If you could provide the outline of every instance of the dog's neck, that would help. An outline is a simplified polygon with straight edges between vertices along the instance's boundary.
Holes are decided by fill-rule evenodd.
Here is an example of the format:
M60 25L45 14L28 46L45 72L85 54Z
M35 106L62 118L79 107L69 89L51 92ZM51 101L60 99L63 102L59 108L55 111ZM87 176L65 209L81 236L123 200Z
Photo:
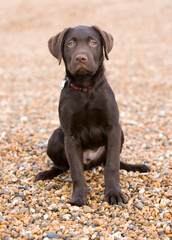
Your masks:
M104 67L103 62L99 67L95 74L94 75L90 74L82 75L84 74L78 74L72 75L66 68L66 79L67 77L70 81L72 83L76 86L77 86L81 88L87 88L95 86L97 84L101 81L102 81L102 77L106 78L104 76Z

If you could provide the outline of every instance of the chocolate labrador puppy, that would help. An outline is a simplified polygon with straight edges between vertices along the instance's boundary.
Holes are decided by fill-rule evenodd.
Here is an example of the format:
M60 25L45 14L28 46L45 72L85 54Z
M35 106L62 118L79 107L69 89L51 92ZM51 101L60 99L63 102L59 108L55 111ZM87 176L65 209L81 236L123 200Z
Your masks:
M70 168L71 175L73 183L73 192L71 200L71 204L81 206L87 204L87 188L84 176L84 169L88 169L104 162L105 168L105 199L110 204L118 204L122 202L126 203L126 197L121 191L119 180L119 172L120 168L129 171L135 171L144 172L149 171L149 167L142 164L137 165L120 162L120 154L124 140L124 136L119 121L119 113L118 108L113 91L109 85L105 76L103 63L104 57L108 60L108 54L111 50L113 46L113 39L111 35L96 26L78 26L74 28L67 28L49 40L48 45L51 54L58 59L60 64L63 58L66 70L66 75L62 87L59 106L59 112L61 127L55 130L50 139L48 144L47 153L52 160L54 164L50 170L41 172L36 176L35 181L42 180L51 179L69 169Z

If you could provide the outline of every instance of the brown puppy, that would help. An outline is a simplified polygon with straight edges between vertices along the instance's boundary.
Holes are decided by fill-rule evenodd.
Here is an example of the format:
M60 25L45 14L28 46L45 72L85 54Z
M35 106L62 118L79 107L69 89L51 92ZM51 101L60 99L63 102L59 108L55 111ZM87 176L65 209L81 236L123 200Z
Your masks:
M87 191L86 182L84 176L84 169L88 169L101 163L105 163L105 189L106 201L110 204L117 204L121 202L126 203L126 198L121 191L119 181L119 169L122 168L128 170L144 172L149 171L149 167L143 164L137 165L120 162L120 154L124 140L123 132L119 123L119 113L114 94L108 83L104 73L104 68L103 64L104 56L108 59L108 54L111 50L113 45L113 40L112 36L96 26L89 27L85 26L80 26L73 28L68 28L50 39L48 43L49 49L53 56L59 60L59 65L63 58L66 69L66 75L62 88L59 106L59 112L61 127L55 130L49 141L48 145L47 154L53 160L54 166L50 170L41 172L36 176L35 181L49 179L54 177L70 168L73 185L73 191L71 204L81 206L87 203L87 199L86 195Z

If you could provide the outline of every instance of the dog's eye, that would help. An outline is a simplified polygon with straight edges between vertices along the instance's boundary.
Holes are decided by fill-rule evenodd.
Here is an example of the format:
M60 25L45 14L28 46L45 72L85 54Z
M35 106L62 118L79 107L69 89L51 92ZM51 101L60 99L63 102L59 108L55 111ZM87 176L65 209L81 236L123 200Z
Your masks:
M74 47L75 46L75 42L76 41L72 40L68 42L67 45L69 47Z
M97 44L97 41L96 41L92 39L91 39L89 43L89 45L94 47L97 46L98 42Z

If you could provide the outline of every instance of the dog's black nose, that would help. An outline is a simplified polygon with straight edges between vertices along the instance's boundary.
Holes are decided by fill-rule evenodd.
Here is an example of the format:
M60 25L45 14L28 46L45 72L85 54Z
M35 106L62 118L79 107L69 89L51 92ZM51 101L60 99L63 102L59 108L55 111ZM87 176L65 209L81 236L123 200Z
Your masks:
M84 63L87 62L88 59L86 55L84 54L78 54L75 59L76 62L80 62Z

